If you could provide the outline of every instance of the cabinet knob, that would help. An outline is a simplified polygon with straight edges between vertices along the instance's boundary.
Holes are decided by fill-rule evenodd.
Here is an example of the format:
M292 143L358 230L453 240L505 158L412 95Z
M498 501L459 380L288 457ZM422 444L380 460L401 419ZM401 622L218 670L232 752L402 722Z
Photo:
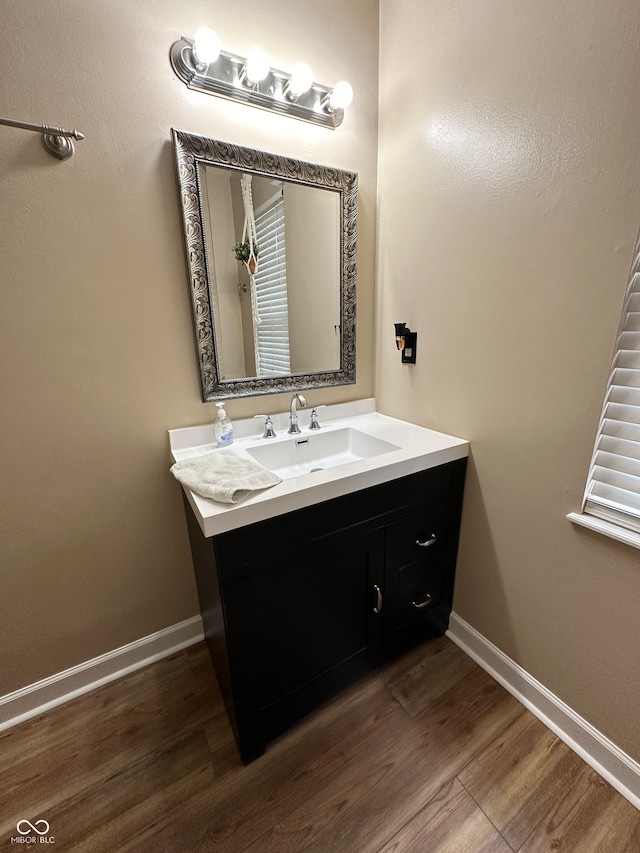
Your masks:
M432 597L430 594L426 594L425 600L419 603L412 601L413 606L417 609L422 609L429 605L432 601Z
M373 588L376 594L376 605L373 609L373 613L380 614L382 610L382 593L378 585L375 584Z
M420 547L425 548L430 546L434 544L437 540L437 534L432 533L429 539L423 542L416 540L416 545Z

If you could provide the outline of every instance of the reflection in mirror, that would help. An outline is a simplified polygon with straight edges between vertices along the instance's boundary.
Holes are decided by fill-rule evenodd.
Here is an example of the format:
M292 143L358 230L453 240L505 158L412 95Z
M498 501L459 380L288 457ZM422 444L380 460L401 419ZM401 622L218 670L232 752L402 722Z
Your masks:
M205 400L355 383L355 275L357 175L173 130L203 398Z
M321 371L336 371L340 365L340 317L339 196L336 192L296 184L277 178L269 178L208 166L201 170L204 218L203 222L208 268L215 271L215 286L212 290L213 316L219 348L219 372L221 381L252 377L270 377ZM239 244L246 248L247 261L237 260L232 249ZM255 223L249 247L247 218Z

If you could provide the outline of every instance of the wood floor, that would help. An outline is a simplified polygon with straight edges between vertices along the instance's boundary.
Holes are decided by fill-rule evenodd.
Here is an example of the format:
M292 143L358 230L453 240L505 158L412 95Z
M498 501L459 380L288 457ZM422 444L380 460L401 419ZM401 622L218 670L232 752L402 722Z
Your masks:
M27 849L16 844L18 822L47 820L55 851L63 853L222 851L308 851L350 853L492 853L566 851L573 853L638 853L640 849L640 813L444 636L428 643L338 697L269 747L265 756L245 768L240 762L204 644L198 645L49 712L0 735L0 851Z

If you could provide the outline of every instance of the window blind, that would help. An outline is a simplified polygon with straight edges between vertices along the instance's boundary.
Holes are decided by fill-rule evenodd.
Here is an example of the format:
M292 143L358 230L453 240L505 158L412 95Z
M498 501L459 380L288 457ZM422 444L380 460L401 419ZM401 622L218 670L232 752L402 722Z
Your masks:
M586 490L583 511L640 533L640 251L637 250L622 314L616 346Z
M259 249L258 266L255 277L258 312L261 322L256 326L255 333L257 353L257 368L259 376L279 376L291 374L290 364L285 241L284 198L281 196L261 214L256 216L256 235Z

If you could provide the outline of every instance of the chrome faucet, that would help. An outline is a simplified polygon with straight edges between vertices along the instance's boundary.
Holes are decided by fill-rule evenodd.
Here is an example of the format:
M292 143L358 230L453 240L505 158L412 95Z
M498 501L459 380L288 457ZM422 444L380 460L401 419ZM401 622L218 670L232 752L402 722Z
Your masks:
M290 425L288 430L288 434L299 434L301 431L298 425L297 418L296 403L299 403L302 408L306 408L307 404L306 400L304 396L296 393L292 397L290 409Z

